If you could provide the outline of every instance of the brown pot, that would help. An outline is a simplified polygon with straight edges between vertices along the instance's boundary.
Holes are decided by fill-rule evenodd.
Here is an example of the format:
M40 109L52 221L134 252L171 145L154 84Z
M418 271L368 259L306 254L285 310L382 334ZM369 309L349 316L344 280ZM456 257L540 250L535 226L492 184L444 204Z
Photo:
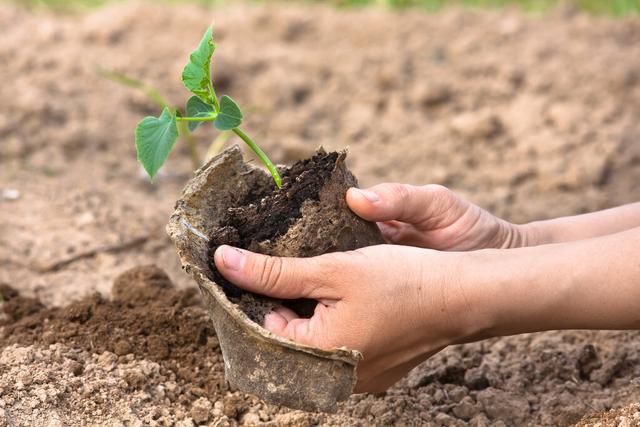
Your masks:
M176 245L183 267L198 283L217 334L225 363L225 374L229 383L270 403L308 411L336 412L338 402L346 399L352 392L356 379L355 367L360 357L359 352L343 348L328 351L301 345L279 337L261 327L258 323L269 309L280 302L240 291L221 277L216 271L211 259L212 249L223 243L235 244L262 253L279 256L309 257L329 252L351 250L384 242L375 225L359 218L348 209L344 197L346 190L358 184L344 164L346 152L325 154L322 150L312 159L320 159L327 167L321 171L310 170L303 179L304 161L282 171L285 183L280 191L275 191L271 178L267 173L244 162L239 148L234 146L212 159L200 169L186 186L167 227L167 231ZM256 220L266 223L282 214L287 203L296 205L293 210L295 217L272 224L277 229L271 237L262 232L269 227L254 229L244 223ZM313 186L297 188L299 182L313 180L318 190L300 203L300 194ZM304 302L297 301L289 304L301 313L306 311ZM242 237L242 227L253 231ZM230 226L232 221L241 232ZM269 213L272 208L281 212Z

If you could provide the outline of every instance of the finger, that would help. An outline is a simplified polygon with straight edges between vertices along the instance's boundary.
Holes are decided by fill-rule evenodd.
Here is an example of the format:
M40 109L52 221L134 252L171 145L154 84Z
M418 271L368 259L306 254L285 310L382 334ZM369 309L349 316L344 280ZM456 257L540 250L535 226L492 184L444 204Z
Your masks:
M392 220L390 221L378 222L377 225L381 233L386 240L391 243L394 243L395 237L400 231L403 225L406 226L407 224Z
M288 322L301 317L294 312L295 311L283 306L273 308L265 317L263 324L264 328L279 335L280 335L286 326Z
M287 323L286 327L282 330L280 335L293 341L306 345L329 350L333 347L327 338L329 334L327 317L331 309L322 304L317 304L316 308L312 317L308 319L302 318L293 319Z
M224 245L218 247L214 255L215 264L222 275L236 285L251 292L284 299L305 298L320 299L324 298L336 299L337 295L326 279L326 272L323 272L319 257L307 258L284 258L267 256L228 246Z
M416 186L404 184L387 183L375 186L365 190L352 188L347 191L346 199L349 206L356 214L367 220L379 222L394 220L415 224L429 220L432 216L442 213L452 205L453 194L447 188L437 185Z
M406 223L402 223L395 221L387 221L383 222L378 222L377 226L386 242L394 244L398 243L396 237L400 230L401 226Z
M285 328L289 320L279 313L274 310L265 315L263 326L266 329L278 335L282 335L282 332Z
M290 310L282 307L278 307L265 316L264 328L282 337L301 344L321 348L332 348L325 339L326 335L326 323L327 307L319 303L314 313L314 316L309 319L299 317Z
M385 240L391 244L422 247L426 244L425 233L416 229L413 225L409 224L392 221L388 221L383 223L378 223L378 226Z
M286 319L287 322L300 317L296 312L289 308L288 307L280 306L281 307L276 307L272 310L277 313Z

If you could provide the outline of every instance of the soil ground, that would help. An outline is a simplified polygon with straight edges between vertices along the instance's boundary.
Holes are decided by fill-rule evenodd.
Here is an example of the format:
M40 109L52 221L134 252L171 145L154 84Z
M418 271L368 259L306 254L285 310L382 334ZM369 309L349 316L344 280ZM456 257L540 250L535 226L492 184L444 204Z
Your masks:
M176 104L187 98L177 76L207 23L215 21L219 43L214 73L220 93L231 93L248 115L247 128L278 163L288 163L309 155L321 144L330 151L350 146L350 165L364 186L383 181L444 184L500 215L518 222L590 211L640 199L640 19L591 18L565 9L539 19L511 11L472 12L449 10L434 15L369 9L340 11L318 6L266 5L213 9L132 4L115 5L81 15L34 14L4 3L0 7L0 77L0 283L4 283L0 339L0 425L275 425L568 425L587 415L615 408L614 412L583 419L582 425L638 425L640 393L640 332L567 331L510 337L450 348L423 364L383 396L354 395L336 415L310 414L270 406L225 386L216 340L188 277L180 271L178 259L163 227L190 172L189 155L181 146L153 186L146 181L135 161L132 130L142 115L158 113L145 97L97 76L95 66L111 67L154 84ZM150 266L118 276L134 266L160 265L169 278ZM203 148L211 137L198 132Z

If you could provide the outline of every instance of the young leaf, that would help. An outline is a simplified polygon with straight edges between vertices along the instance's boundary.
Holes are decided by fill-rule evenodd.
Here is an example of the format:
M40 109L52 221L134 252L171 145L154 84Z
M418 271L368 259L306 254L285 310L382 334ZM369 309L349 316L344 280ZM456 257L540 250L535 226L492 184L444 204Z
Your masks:
M187 101L186 108L186 113L187 117L198 117L202 118L207 117L211 117L214 112L214 107L204 102L197 96L193 96ZM188 122L189 131L193 132L202 122L196 121Z
M211 58L215 50L215 45L212 39L212 34L213 28L209 27L197 49L191 53L189 60L182 73L182 80L186 88L206 103L211 104L216 104L210 89L212 88L210 68Z
M220 101L220 109L217 117L214 123L215 127L222 131L230 130L236 128L242 123L243 115L238 105L229 96L223 95Z
M135 137L135 142L138 159L153 181L157 172L166 160L172 148L178 137L178 131L176 121L176 113L165 107L161 114L158 118L150 116L143 119L136 128Z

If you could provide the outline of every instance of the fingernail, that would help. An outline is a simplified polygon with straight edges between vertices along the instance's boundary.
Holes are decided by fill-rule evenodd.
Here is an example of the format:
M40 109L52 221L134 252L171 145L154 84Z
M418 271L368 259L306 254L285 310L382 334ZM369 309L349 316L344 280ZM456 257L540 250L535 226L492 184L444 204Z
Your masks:
M222 249L222 258L225 266L230 270L236 271L240 270L244 267L245 261L245 254L241 251L235 248L228 246L224 246Z
M374 203L380 200L379 196L374 192L367 190L358 189L357 191L370 202Z

